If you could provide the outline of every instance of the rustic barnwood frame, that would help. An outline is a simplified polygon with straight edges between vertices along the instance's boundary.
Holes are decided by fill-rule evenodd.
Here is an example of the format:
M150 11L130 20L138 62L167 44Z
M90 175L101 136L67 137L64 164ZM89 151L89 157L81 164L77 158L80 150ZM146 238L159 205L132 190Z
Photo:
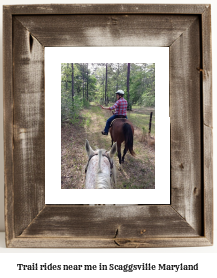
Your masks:
M4 40L4 139L5 161L5 203L6 247L152 247L205 246L213 244L213 190L212 99L211 32L211 5L151 5L147 4L87 5L54 5L35 5L3 6L4 20L3 24ZM170 47L170 107L171 129L171 205L92 206L82 205L45 205L44 199L45 183L45 149L44 72L44 50L45 46L153 46Z

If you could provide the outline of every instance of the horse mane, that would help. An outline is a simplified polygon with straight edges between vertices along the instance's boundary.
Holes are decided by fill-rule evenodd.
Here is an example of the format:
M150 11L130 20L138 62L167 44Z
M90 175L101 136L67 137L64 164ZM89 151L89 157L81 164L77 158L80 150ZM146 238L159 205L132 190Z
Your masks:
M107 189L111 188L110 176L108 176L108 175L104 173L99 173L98 171L97 175L96 184L96 188L99 189Z
M105 152L105 150L100 149L98 153L99 158L98 165L97 175L96 179L96 183L95 188L100 189L107 189L112 188L111 180L110 175L106 174L108 173L103 173L101 168L102 156L103 152ZM117 180L116 179L116 173L113 166L112 172L113 174L113 181Z
M94 151L90 146L88 140L86 140L86 144L85 146L88 157L88 161L85 168L86 177L85 182L85 188L92 189L109 189L114 187L116 183L116 171L115 164L113 161L114 154L116 153L116 141L108 153L105 149L98 149ZM106 162L104 165L104 157L109 160L109 164L106 160Z

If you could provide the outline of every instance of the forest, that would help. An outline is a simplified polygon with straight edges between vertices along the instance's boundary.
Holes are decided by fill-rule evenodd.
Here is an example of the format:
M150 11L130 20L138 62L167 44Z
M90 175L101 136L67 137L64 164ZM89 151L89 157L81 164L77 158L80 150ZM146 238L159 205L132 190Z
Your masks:
M108 103L114 103L116 98L115 93L119 88L125 92L125 98L128 102L128 109L131 110L133 105L139 105L145 107L155 107L155 64L146 64L148 63L138 64L129 63L127 64L119 63L109 64L111 63L91 64L85 63L81 64L73 63L63 63L61 66L61 112L62 122L66 119L77 115L78 110L89 105L90 102L108 105Z
M134 126L134 150L137 156L133 157L127 152L122 169L118 173L116 189L155 189L155 64L145 63L138 64L128 63L67 63L61 64L61 189L83 189L85 181L85 168L87 161L87 156L85 148L85 140L87 139L93 149L103 148L110 151L111 145L111 140L110 136L103 136L101 133L105 126L106 120L112 115L110 111L101 109L100 105L107 107L112 106L116 100L116 96L115 92L120 89L124 91L124 98L128 101L127 116ZM150 127L150 115L153 115ZM116 165L118 165L118 156L116 159Z

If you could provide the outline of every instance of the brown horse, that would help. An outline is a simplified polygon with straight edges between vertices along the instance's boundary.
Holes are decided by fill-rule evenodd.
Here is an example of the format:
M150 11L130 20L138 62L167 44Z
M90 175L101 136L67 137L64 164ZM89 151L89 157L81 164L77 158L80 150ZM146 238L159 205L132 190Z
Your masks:
M119 161L120 168L121 167L121 163L124 163L124 157L126 154L128 150L132 156L135 156L135 153L133 149L133 142L134 128L132 124L128 119L118 118L114 120L110 129L110 133L112 141L112 146L113 144L113 142L117 142L117 149ZM121 143L124 142L125 140L125 146L122 158L121 157Z

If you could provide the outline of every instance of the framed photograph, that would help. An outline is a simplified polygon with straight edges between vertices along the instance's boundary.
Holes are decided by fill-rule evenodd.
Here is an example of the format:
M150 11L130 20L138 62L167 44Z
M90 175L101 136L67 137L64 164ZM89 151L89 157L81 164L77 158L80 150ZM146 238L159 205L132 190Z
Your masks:
M169 48L129 47L50 47L45 49L45 102L45 167L46 171L45 188L45 204L52 204L170 204L170 129L169 106ZM109 150L111 149L111 135L103 136L101 132L106 124L106 118L113 117L111 111L102 111L100 104L111 106L116 102L117 83L125 91L123 99L128 99L131 108L126 111L129 123L132 123L134 129L133 148L135 155L131 155L129 151L125 154L125 162L120 165L118 155L113 157L115 170L115 184L110 176L110 164L103 171L104 183L100 184L92 181L88 185L88 170L85 175L85 170L88 160L85 148L86 138L94 150L99 148ZM129 96L126 88L128 71L130 71ZM106 70L107 68L107 89L106 96L110 101L105 101L105 92ZM95 188L95 191L76 189ZM123 156L124 143L120 145ZM97 168L89 171L97 174ZM95 156L88 164L99 158ZM111 190L100 190L100 186ZM72 87L72 66L74 73ZM125 123L125 120L119 120L115 122ZM164 176L164 183L162 184L161 176ZM96 63L90 63L94 59ZM104 160L108 162L106 156ZM118 136L123 137L122 133ZM55 137L53 132L55 128Z
M3 31L4 47L4 124L6 247L22 247L99 248L206 246L213 244L213 161L212 110L212 66L211 43L211 5L205 5L112 4L72 5L54 5L30 5L4 6ZM156 96L153 123L161 127L155 135L148 138L155 138L155 177L150 180L151 188L145 188L149 174L148 169L130 164L131 155L127 152L120 174L126 173L126 180L117 183L117 187L109 190L90 190L85 188L81 181L76 182L71 178L88 169L88 155L90 148L84 146L87 138L92 150L101 149L110 150L110 139L95 129L98 135L94 135L90 128L83 133L73 132L73 117L68 116L71 112L70 107L61 105L67 103L67 93L71 90L74 103L78 104L82 95L82 105L90 105L89 114L97 113L96 120L103 130L109 111L102 110L100 105L107 108L115 104L115 99L98 85L97 81L84 83L84 71L88 78L95 79L94 68L98 69L98 79L102 81L103 69L110 70L110 87L113 79L113 91L122 90L129 94L128 120L132 122L138 103L148 103L153 108L153 96ZM135 72L141 76L147 69L145 64L155 64L155 90L139 91L140 95L135 96L136 89L128 92L128 88L119 88L116 67L120 67L121 74L127 66L131 69L131 82L135 87ZM61 165L61 159L66 159L68 150L62 147L61 130L65 126L66 146L73 148L74 156L69 152L69 162ZM154 58L150 60L149 48L165 52L159 56L155 52ZM145 128L134 123L138 131L134 135L136 147L136 137ZM146 192L154 192L153 200L147 199ZM80 164L73 160L81 147L82 151L78 152ZM166 108L162 110L157 108L157 102L161 96L160 106ZM168 75L161 82L157 75L161 76ZM107 155L101 151L96 153L101 157ZM115 164L120 163L119 157L114 157ZM81 87L89 85L89 92L85 87L82 94ZM97 136L103 136L104 140L96 141ZM90 120L84 123L83 127L87 128ZM136 179L132 179L130 173L135 173ZM126 167L136 167L135 172ZM142 153L138 146L135 153ZM166 193L166 200L162 200L163 193ZM79 114L80 120L87 119ZM67 195L62 200L62 192ZM49 197L56 197L52 202ZM80 145L75 149L78 140ZM71 73L71 79L66 76Z

